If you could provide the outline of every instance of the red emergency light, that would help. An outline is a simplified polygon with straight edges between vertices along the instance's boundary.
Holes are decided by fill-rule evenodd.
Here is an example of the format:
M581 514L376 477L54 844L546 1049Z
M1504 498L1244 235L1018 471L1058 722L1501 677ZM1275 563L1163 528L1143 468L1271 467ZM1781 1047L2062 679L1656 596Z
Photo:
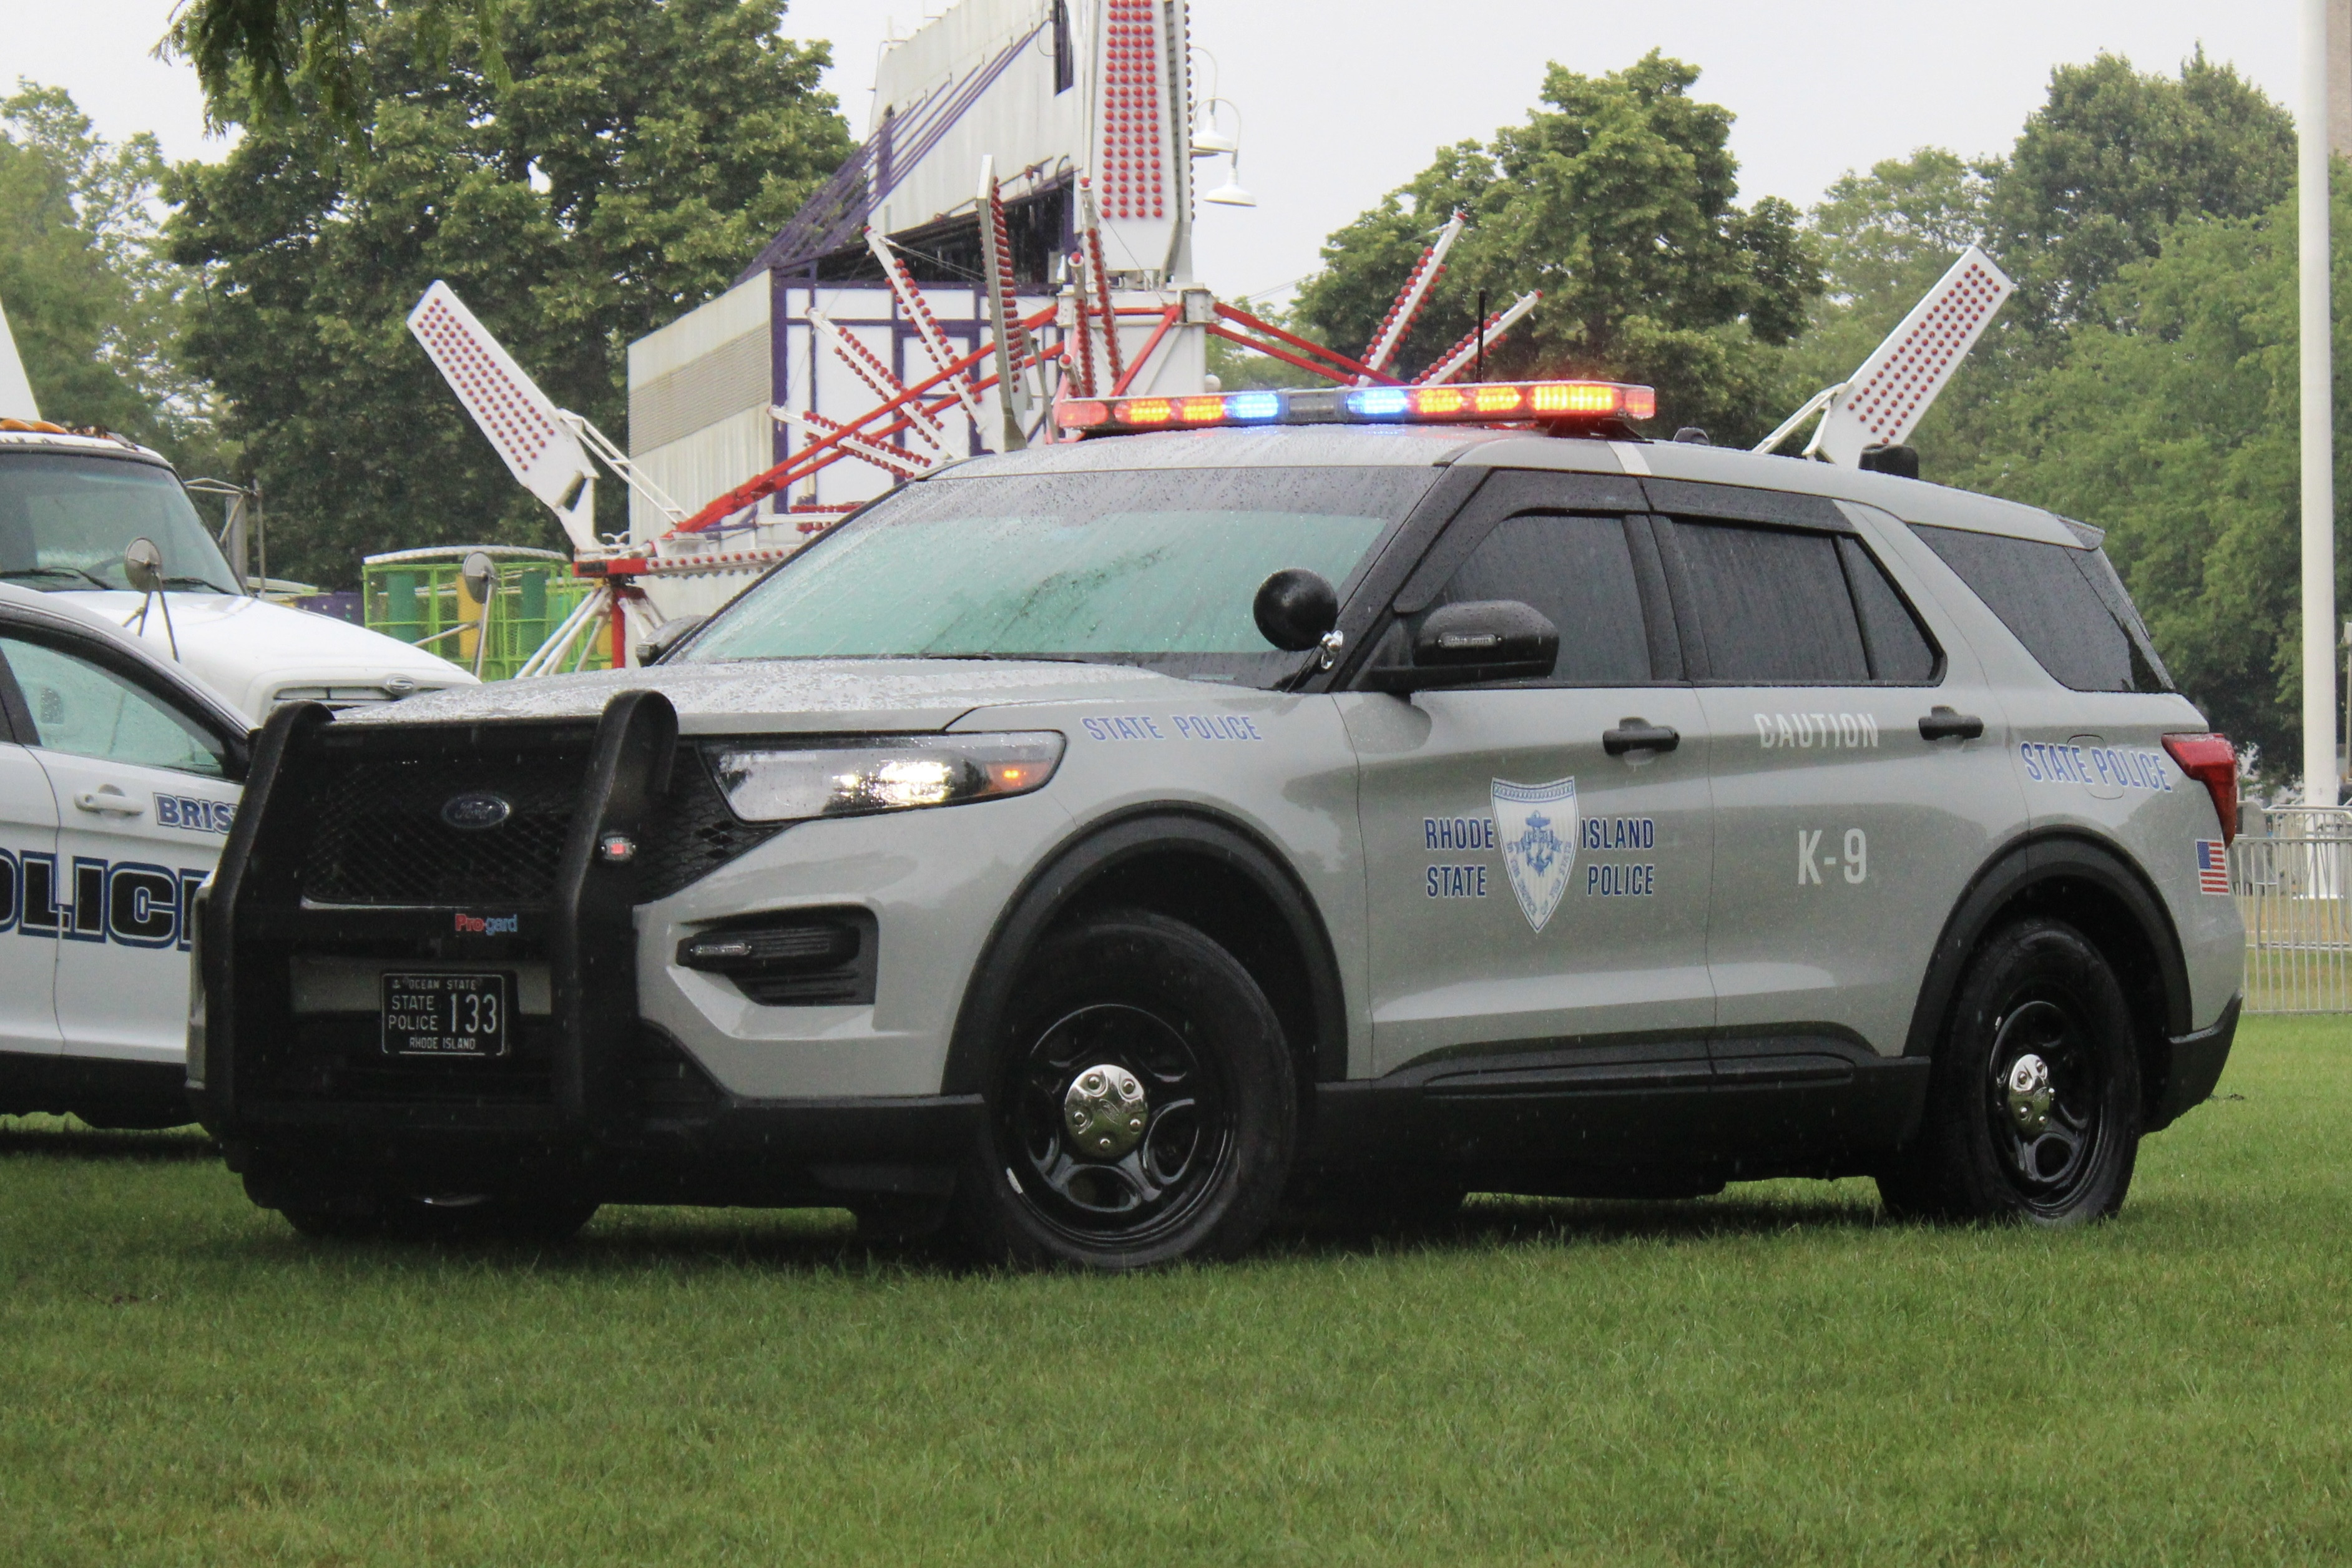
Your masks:
M1100 435L1179 428L1349 424L1594 424L1650 419L1656 413L1656 394L1648 386L1591 380L1423 386L1385 386L1320 390L1266 390L1192 395L1065 400L1056 407L1056 424L1072 434Z

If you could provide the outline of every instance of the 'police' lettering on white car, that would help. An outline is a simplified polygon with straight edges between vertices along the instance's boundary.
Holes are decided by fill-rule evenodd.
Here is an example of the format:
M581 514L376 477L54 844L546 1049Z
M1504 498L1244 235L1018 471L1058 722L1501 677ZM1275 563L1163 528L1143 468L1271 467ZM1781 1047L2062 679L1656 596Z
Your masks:
M1655 890L1655 866L1650 863L1592 863L1587 865L1585 891L1590 896L1610 897L1622 896L1654 897Z
M1861 828L1849 828L1843 835L1843 861L1836 855L1822 856L1819 848L1825 830L1798 830L1798 885L1825 886L1822 871L1842 869L1843 879L1847 884L1859 885L1866 881L1868 874L1868 847L1866 833Z
M189 912L195 889L209 873L203 869L75 857L62 873L54 853L0 849L0 931L35 938L115 943L136 948L186 950L190 945Z
M1762 749L1873 749L1880 744L1879 724L1874 714L1840 712L1757 713L1753 716Z
M2173 787L2168 764L2158 752L2025 742L2018 749L2028 777L2032 782L2104 786L2169 793Z

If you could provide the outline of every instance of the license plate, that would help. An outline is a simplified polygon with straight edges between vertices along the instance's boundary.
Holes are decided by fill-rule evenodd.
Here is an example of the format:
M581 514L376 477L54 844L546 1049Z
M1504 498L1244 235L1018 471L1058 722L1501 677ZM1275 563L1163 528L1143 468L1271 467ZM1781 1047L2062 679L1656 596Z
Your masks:
M382 1044L384 1054L402 1057L496 1058L508 1053L512 988L511 976L502 973L383 974Z

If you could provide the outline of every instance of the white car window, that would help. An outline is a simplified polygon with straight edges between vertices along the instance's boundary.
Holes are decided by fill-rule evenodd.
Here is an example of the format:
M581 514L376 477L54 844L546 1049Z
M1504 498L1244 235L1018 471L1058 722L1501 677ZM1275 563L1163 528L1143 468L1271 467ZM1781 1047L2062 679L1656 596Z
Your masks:
M79 657L48 646L10 637L0 637L0 647L17 683L37 731L35 744L51 751L215 777L226 773L223 742L192 720L125 679Z

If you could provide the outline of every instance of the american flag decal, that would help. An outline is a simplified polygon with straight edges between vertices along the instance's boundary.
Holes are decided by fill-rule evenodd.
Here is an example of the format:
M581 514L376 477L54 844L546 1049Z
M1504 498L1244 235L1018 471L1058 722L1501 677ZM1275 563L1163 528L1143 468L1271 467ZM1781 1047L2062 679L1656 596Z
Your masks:
M2200 893L2228 897L2231 890L2225 845L2220 841L2200 840L2196 842L2198 878Z

